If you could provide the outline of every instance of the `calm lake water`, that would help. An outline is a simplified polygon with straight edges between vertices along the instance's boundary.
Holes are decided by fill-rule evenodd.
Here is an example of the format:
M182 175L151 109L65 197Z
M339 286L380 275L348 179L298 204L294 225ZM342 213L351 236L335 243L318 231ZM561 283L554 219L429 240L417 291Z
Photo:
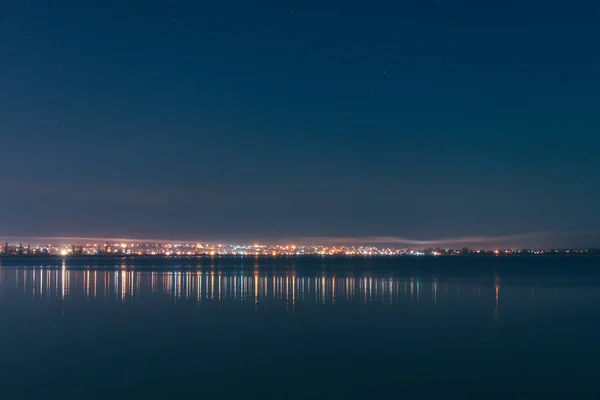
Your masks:
M88 261L35 261L35 265L4 259L0 268L0 398L115 399L220 398L269 399L368 398L421 398L432 395L454 398L486 398L567 394L578 399L599 394L598 378L600 354L600 257L506 258L280 259L236 259L161 261L104 260Z

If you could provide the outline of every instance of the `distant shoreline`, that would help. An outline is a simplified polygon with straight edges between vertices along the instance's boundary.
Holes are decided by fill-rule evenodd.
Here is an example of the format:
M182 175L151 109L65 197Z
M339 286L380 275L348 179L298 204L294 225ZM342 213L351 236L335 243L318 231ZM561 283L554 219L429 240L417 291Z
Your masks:
M366 258L526 258L555 257L578 257L595 256L600 255L600 252L572 253L556 253L549 252L541 254L525 253L501 254L482 254L472 253L464 255L415 255L411 254L389 255L376 254L370 255L360 255L332 254L321 255L317 254L283 255L235 255L231 254L215 255L178 255L164 256L150 255L146 256L142 255L73 255L69 256L51 255L0 255L0 261L43 260L63 260L67 261L74 260L156 260L160 261L177 260L197 260L224 259L260 259L264 260L275 259L304 259L311 258L320 259L324 258L329 259L344 259L353 258L357 259Z

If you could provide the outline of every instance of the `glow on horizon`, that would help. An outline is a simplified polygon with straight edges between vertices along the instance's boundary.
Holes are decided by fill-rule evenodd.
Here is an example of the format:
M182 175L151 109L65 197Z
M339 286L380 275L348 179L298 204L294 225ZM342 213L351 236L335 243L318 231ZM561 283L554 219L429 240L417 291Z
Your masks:
M273 245L281 243L296 243L291 247L295 249L297 245L344 245L348 246L359 245L374 245L378 244L431 247L439 247L488 245L497 248L504 243L521 243L528 240L541 240L555 238L561 238L590 235L600 233L600 229L591 231L548 231L496 236L470 236L454 237L430 240L421 240L397 236L376 236L354 237L320 236L312 236L275 239L269 242ZM0 241L15 240L43 243L51 242L60 243L86 242L91 243L103 243L107 242L118 243L154 243L177 244L216 244L228 242L226 241L181 240L167 239L135 238L97 237L72 236L0 236ZM255 240L246 241L256 247L260 247ZM239 243L244 241L232 241L229 245Z

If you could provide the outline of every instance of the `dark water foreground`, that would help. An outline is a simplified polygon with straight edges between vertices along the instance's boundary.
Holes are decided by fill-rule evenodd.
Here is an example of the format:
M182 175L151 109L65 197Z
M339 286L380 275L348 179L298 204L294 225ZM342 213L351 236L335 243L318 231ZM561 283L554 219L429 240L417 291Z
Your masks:
M204 261L192 264L120 261L84 264L55 261L25 265L6 260L0 268L0 398L115 399L216 398L274 399L357 398L495 398L569 395L571 399L600 395L598 380L600 353L600 257L546 259L318 259Z

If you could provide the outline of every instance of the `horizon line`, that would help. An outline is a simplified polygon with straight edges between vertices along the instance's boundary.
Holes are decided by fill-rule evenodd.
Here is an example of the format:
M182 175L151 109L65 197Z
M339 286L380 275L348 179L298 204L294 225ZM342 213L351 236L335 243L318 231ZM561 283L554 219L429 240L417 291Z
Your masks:
M61 241L77 241L100 242L112 241L117 242L150 243L179 243L234 244L246 243L250 242L254 244L279 244L284 243L291 244L314 245L388 245L392 244L399 245L432 246L479 244L498 245L509 242L521 242L527 240L538 239L536 240L562 237L590 235L600 233L600 230L590 230L588 231L547 231L523 233L508 235L486 236L466 236L452 237L430 240L422 240L399 236L304 236L267 240L239 241L209 240L205 241L199 240L189 240L110 237L66 236L0 236L0 240L38 240L54 242Z

